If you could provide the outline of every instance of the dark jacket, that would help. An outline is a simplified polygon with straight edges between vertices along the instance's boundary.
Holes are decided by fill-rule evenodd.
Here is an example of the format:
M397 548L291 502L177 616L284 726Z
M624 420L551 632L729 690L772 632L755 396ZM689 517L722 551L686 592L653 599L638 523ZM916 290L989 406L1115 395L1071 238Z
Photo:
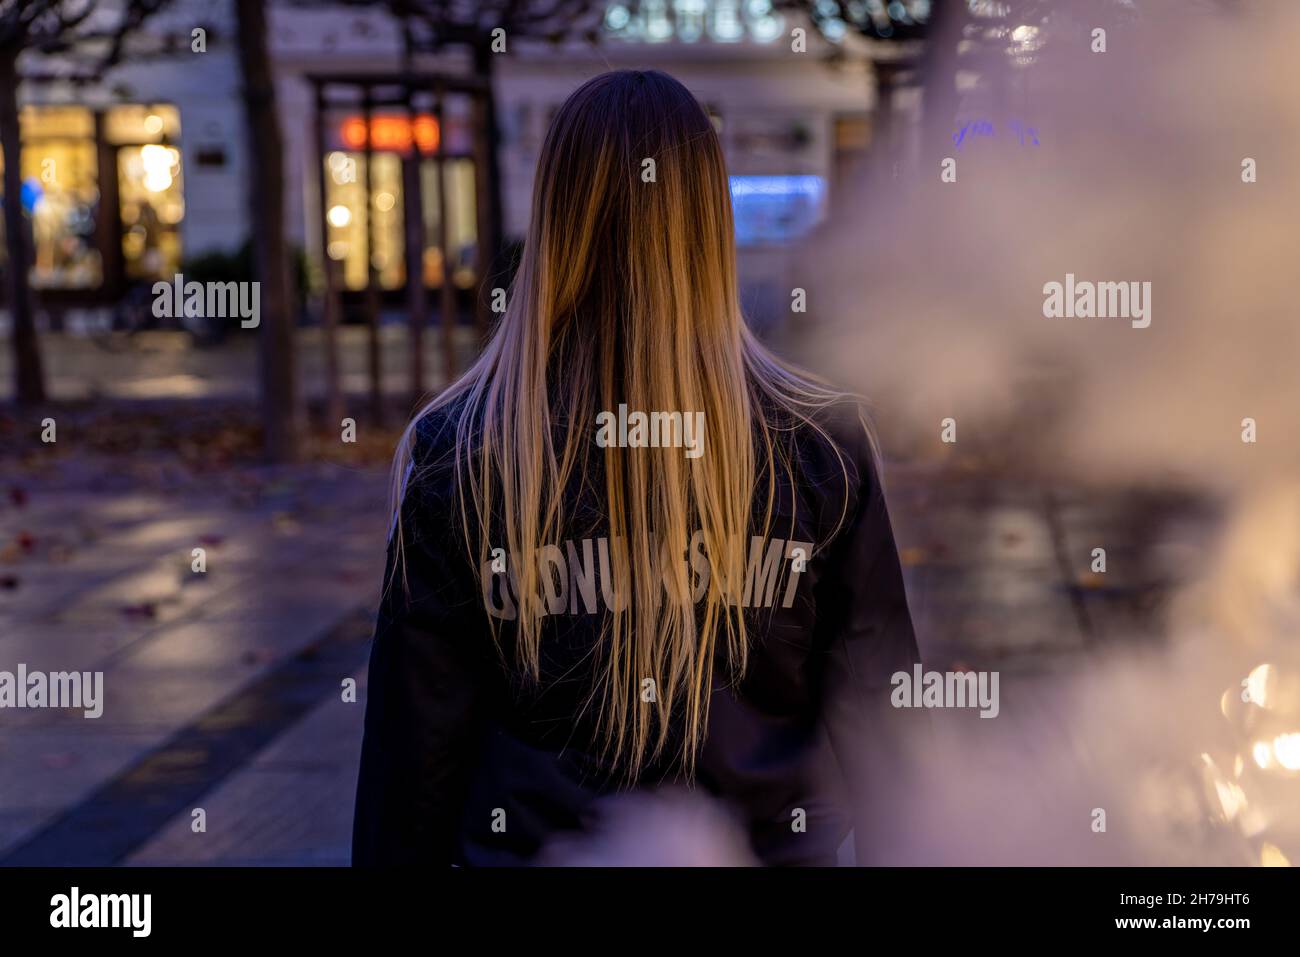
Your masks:
M595 754L587 699L605 602L599 569L604 521L598 501L602 477L585 475L573 490L573 533L551 554L560 556L557 581L569 581L558 610L544 619L541 683L524 681L513 662L506 620L501 652L493 638L487 608L506 614L512 601L502 577L473 567L462 535L452 456L453 414L428 414L419 426L402 512L406 549L405 576L393 574L395 557L392 543L370 663L364 737L353 837L354 865L528 863L550 837L585 826L596 799L617 789L617 782ZM848 482L832 445L806 425L784 433L793 466L781 475L769 535L750 538L745 608L751 651L741 682L717 681L707 731L693 785L729 804L744 821L756 856L772 864L831 864L853 821L852 810L874 805L868 796L849 791L873 786L886 771L868 766L888 728L890 676L919 660L894 541L873 456L854 409L828 412L824 423L847 464ZM681 773L667 760L641 777L642 788L675 781ZM802 809L805 826L792 825Z

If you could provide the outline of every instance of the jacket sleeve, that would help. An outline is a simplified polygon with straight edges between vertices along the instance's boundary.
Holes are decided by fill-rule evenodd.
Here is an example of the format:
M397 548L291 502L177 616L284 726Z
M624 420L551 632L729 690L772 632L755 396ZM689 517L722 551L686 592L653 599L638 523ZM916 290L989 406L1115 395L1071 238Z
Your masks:
M828 567L818 586L818 606L826 611L819 645L823 649L822 714L837 761L847 783L858 864L868 863L876 853L872 835L897 823L906 768L905 733L914 730L904 725L917 714L891 707L892 676L899 671L910 673L920 657L908 606L900 562L875 459L863 430L860 444L851 455L850 481L856 485L855 505L827 556Z
M381 602L369 663L364 734L354 818L352 865L453 864L468 779L477 750L492 642L460 531L459 512L451 493L438 493L436 480L410 478L402 505L405 570L397 562L395 541L390 540ZM419 476L429 456L428 442L417 439L413 476Z

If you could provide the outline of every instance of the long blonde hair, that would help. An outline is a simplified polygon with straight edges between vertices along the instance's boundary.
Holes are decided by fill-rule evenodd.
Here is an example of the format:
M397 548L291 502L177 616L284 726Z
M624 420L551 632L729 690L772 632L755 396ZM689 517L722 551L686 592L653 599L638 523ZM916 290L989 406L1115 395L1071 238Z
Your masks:
M747 330L739 304L728 174L710 117L682 84L659 71L617 71L594 77L569 96L552 121L539 159L526 244L499 328L471 369L418 413L399 443L393 471L394 536L402 553L401 506L417 424L429 411L453 409L460 523L475 570L486 568L495 547L512 557L511 581L519 597L514 650L523 673L538 679L544 603L538 550L561 539L572 516L571 479L594 474L592 455L602 454L611 561L628 597L606 614L592 696L603 757L629 781L663 754L675 721L680 762L690 773L706 730L717 653L724 652L732 681L744 673L747 628L736 592L744 580L747 535L766 535L771 523L779 469L790 463L779 433L806 424L824 434L811 416L843 395L778 361ZM595 417L622 404L633 410L703 411L707 437L702 457L688 459L679 448L595 449ZM691 582L686 563L662 558L686 554L693 535L701 535L710 573ZM650 678L655 695L642 694Z

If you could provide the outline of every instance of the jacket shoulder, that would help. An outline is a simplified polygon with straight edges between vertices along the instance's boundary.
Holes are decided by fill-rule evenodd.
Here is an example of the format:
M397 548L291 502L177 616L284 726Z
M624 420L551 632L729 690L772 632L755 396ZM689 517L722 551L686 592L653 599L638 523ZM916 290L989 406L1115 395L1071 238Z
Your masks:
M456 460L457 439L464 403L460 400L430 409L421 414L412 427L409 442L409 456L403 483L405 497L425 507L446 506L456 498L458 470Z
M817 410L795 429L796 455L805 479L821 489L833 490L848 497L850 506L863 493L876 487L877 479L874 445L865 408L861 401L851 396L845 397Z

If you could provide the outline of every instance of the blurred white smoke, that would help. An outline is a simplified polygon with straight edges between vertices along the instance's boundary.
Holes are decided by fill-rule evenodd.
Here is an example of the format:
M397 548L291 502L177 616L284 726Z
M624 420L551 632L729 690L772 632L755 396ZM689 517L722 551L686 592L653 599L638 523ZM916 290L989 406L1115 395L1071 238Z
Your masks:
M718 866L750 866L756 864L743 828L721 805L696 792L669 790L629 794L606 798L598 804L596 821L587 833L559 837L544 849L537 862L540 866L629 866L652 867Z
M1293 53L1300 38L1300 5L1139 1L1135 22L1109 31L1106 53L1091 53L1088 33L1100 4L1061 1L1044 31L1036 63L1011 77L998 94L968 99L953 127L986 118L992 133L917 159L914 182L900 190L866 174L857 200L844 202L809 258L810 300L820 313L813 362L878 401L888 432L916 458L940 455L939 424L944 416L1033 473L1117 489L1132 483L1185 488L1224 504L1230 518L1216 547L1170 609L1162 650L1108 652L1065 675L1007 686L997 721L946 712L907 745L916 765L901 820L880 822L880 859L906 864L1277 864L1300 859L1300 361L1295 233L1300 204L1300 92ZM1124 319L1044 318L1044 286L1069 274L1080 280L1152 282L1152 325L1140 330ZM1015 123L1036 128L1037 146L1006 133ZM957 159L957 182L939 181L944 156ZM1258 442L1241 441L1245 417L1258 423ZM1257 162L1258 182L1242 182L1244 159ZM1094 830L1097 808L1106 813L1106 830Z
M1300 35L1300 6L1282 1L1244 4L1188 0L1140 0L1134 21L1110 28L1106 53L1091 53L1089 30L1097 12L1115 3L1058 1L1030 67L1008 69L1004 86L967 95L951 129L986 120L992 135L941 140L942 154L908 156L909 178L860 176L857 196L837 198L834 217L798 272L809 288L813 363L881 402L891 431L937 438L940 418L955 416L966 434L998 437L1057 474L1113 480L1173 476L1212 489L1300 473L1300 350L1295 259L1300 180L1291 172L1300 153L1300 85L1295 82L1294 50ZM1123 319L1044 318L1044 286L1071 273L1080 281L1152 282L1152 325L1139 330ZM1258 421L1259 443L1240 442L1242 418ZM943 158L957 161L957 182L940 182ZM1258 182L1242 182L1242 161L1257 162ZM1039 145L1019 141L1015 125L1034 128Z

